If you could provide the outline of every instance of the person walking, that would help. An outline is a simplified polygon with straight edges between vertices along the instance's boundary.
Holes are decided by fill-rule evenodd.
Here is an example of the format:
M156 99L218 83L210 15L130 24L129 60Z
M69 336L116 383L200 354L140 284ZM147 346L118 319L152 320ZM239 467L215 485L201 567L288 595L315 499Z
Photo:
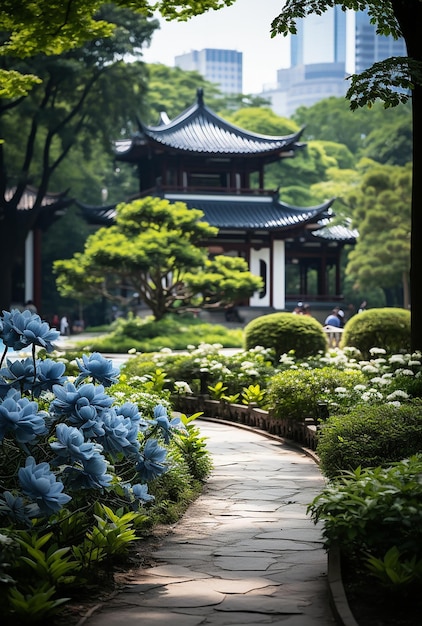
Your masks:
M60 325L60 334L63 336L69 336L70 334L70 328L68 320L66 315L61 316Z

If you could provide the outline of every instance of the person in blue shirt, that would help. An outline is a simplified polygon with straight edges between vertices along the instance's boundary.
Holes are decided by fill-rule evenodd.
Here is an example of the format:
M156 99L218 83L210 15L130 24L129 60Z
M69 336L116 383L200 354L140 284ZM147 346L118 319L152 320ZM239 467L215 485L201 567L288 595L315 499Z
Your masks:
M324 326L330 325L328 326L340 327L341 323L340 319L338 315L338 311L337 309L333 309L329 315L327 317L324 322Z

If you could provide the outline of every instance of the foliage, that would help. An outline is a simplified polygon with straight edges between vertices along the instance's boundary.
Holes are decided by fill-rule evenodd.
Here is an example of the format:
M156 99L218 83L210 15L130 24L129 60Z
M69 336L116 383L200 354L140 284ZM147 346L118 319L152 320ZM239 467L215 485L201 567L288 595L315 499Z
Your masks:
M249 349L259 346L273 349L277 359L284 353L294 350L296 355L300 358L316 354L320 351L325 351L327 346L326 339L321 325L314 318L303 316L296 316L289 313L274 313L253 319L245 328L245 348Z
M392 546L386 553L383 558L377 558L371 555L367 559L366 563L368 568L375 578L379 580L382 585L394 591L398 587L407 586L414 581L422 581L422 559L418 560L415 554L409 559L404 558L396 546Z
M243 388L241 395L242 399L242 403L246 405L252 404L256 404L259 406L263 406L264 404L266 394L266 390L261 388L258 383L254 385L252 384L248 386Z
M198 428L194 422L203 413L196 413L188 417L183 412L180 416L181 421L188 433L174 442L179 449L188 465L193 478L199 481L205 481L212 469L212 462L207 451L206 437L202 437Z
M342 337L341 346L352 346L356 348L366 357L370 354L371 349L378 346L383 346L387 353L392 354L396 352L409 350L410 346L410 312L404 309L392 308L382 308L380 309L370 309L352 317L346 324Z
M132 375L144 369L146 363L152 359L155 365L164 368L167 375L169 388L172 392L181 393L209 393L209 387L215 386L218 392L221 388L220 381L224 381L224 386L228 387L222 395L227 396L242 392L243 388L258 380L263 388L267 380L274 372L271 351L260 347L246 351L239 351L231 355L222 353L222 344L200 344L199 346L189 345L184 353L176 354L164 351L154 355L138 355L125 364L122 369L123 375L127 372Z
M147 68L148 74L148 90L145 96L144 108L145 112L145 122L154 125L158 123L161 113L166 112L169 118L173 119L183 111L192 105L193 96L199 88L203 89L207 104L214 110L221 106L221 93L216 85L206 80L199 72L183 70L177 67L171 67L161 64L149 64Z
M412 558L415 554L420 560L422 543L421 528L422 509L420 505L422 485L420 478L422 467L422 459L420 453L386 467L363 468L359 467L329 484L310 504L309 509L315 522L324 521L323 533L325 544L331 546L338 542L345 554L354 556L361 560L366 559L368 553L377 558L382 558L391 547L396 546L402 555Z
M240 109L226 116L227 120L236 126L259 134L276 136L296 134L301 129L295 122L287 118L282 117L273 112L270 108L264 107L252 107Z
M243 339L242 329L229 329L222 325L205 323L199 318L194 317L190 314L182 314L176 315L170 314L158 321L153 320L149 317L145 318L130 316L126 319L120 318L114 323L112 331L98 338L89 339L88 346L86 341L81 343L86 348L107 353L116 353L135 352L148 353L165 349L170 350L185 350L187 346L197 346L202 343L220 343L225 347L241 347Z
M385 289L399 286L403 291L403 300L397 304L409 305L410 236L411 226L410 220L411 186L412 175L410 166L404 168L378 165L367 172L362 181L359 193L355 201L356 207L353 216L353 225L359 228L359 236L355 248L350 252L346 273L354 279L356 288L360 291L380 285Z
M255 292L263 288L263 280L249 272L246 260L240 257L217 255L212 259L205 260L204 267L198 272L185 274L185 281L187 289L194 295L200 294L200 304L205 307L218 305L222 307L229 306L248 299Z
M124 60L129 54L136 55L144 43L149 41L157 22L149 22L133 9L133 3L122 0L119 6L97 2L82 3L78 1L71 3L67 23L61 24L60 31L64 49L73 48L57 55L53 48L48 50L48 56L27 54L34 49L30 45L25 51L25 58L18 61L7 44L2 47L2 67L38 75L41 80L25 98L3 99L0 104L0 133L3 140L0 144L1 177L0 212L3 228L9 234L0 250L0 259L3 270L0 279L0 308L7 309L11 305L12 273L15 263L20 259L27 234L37 225L44 230L52 222L56 208L44 203L46 193L56 190L62 194L58 198L66 208L73 200L66 195L75 176L80 178L80 171L76 175L74 167L53 179L73 148L78 145L79 166L90 154L91 141L97 140L110 160L111 150L109 132L127 133L127 115L139 110L142 94L145 90L146 67L138 60L127 64ZM12 36L25 38L29 31L25 26L35 7L40 16L31 27L36 30L44 20L53 13L52 24L64 14L65 6L43 2L37 3L24 2L23 18L14 17L11 26ZM79 17L96 26L94 41L87 41L81 46L84 37L79 37L79 32L70 40L72 25L75 20L74 10ZM17 209L29 184L35 189L34 204L30 211L21 212ZM89 176L98 194L106 182L99 171L94 177L91 170ZM49 27L46 32L39 33L37 44L49 38L55 40ZM105 163L104 154L99 161ZM89 14L95 11L95 19ZM63 182L64 187L56 187Z
M402 150L396 153L396 158L400 157L401 165L411 161L412 155L412 147L409 141L403 142L403 137L398 134L400 128L405 131L405 137L410 133L412 124L410 104L386 110L380 103L374 105L369 115L366 109L351 111L348 101L343 98L331 97L319 101L309 107L299 107L291 117L300 127L304 126L304 140L319 140L323 137L323 142L334 142L346 147L354 157L356 161L364 156L372 158L378 162L387 163L381 159L382 154L378 153L371 154L367 152L370 148L378 133L382 133L384 140L384 150L393 143L395 147L401 146ZM351 167L342 165L339 167Z
M344 395L348 397L350 402L353 403L353 390L356 385L364 383L365 377L361 372L348 369L343 370L332 367L324 367L312 369L289 369L275 374L269 383L267 394L267 404L271 407L272 413L275 417L287 419L303 419L303 417L313 417L317 422L319 415L319 402L329 405L335 396L335 389L340 388L344 390Z
M188 432L178 417L170 418L165 401L156 403L165 381L162 372L156 371L145 381L127 385L117 383L119 374L110 361L95 353L77 358L78 375L70 381L64 373L66 369L65 359L54 360L54 342L59 333L31 312L3 311L0 321L0 337L5 347L0 363L0 443L2 450L0 468L2 491L0 495L0 516L2 527L1 573L3 584L0 594L4 615L9 616L13 612L25 621L51 617L67 599L62 596L64 587L83 585L89 577L98 577L99 565L125 555L129 544L139 539L152 522L173 519L199 491L196 475L190 474L190 463L203 478L207 470L207 454L197 430ZM5 359L9 350L30 349L33 355L25 359ZM153 484L158 497L156 501L147 488ZM167 472L172 475L158 487L161 476ZM182 457L183 440L186 434L188 441ZM14 550L7 550L8 543L18 547Z
M129 298L120 295L123 291L142 300L145 305L150 308L157 322L177 305L188 306L219 302L227 304L252 294L261 284L261 280L249 273L245 261L220 256L213 261L207 261L206 249L201 247L203 241L216 234L217 229L202 220L203 214L200 210L190 209L182 202L171 203L164 199L149 197L127 204L118 204L115 223L111 226L102 228L88 238L83 255L78 253L70 260L57 261L54 265L58 288L61 294L83 297L87 292L126 304Z
M330 478L336 478L343 470L354 470L359 466L365 467L384 466L389 463L397 461L420 451L422 446L422 424L421 401L414 400L414 404L405 404L398 406L387 404L372 406L367 403L360 402L346 414L337 414L330 417L325 423L320 432L317 451L323 473Z

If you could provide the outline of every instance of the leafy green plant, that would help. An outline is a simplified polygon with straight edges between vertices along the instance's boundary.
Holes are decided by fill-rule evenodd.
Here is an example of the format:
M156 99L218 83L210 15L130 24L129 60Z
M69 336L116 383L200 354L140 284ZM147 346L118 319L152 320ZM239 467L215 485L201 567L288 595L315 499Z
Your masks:
M146 391L151 392L160 393L163 389L168 380L164 371L158 368L151 374L146 374L145 377L147 379L144 385Z
M320 459L320 468L328 478L334 478L345 470L355 470L358 466L367 467L384 466L392 462L397 462L418 452L422 449L422 416L420 400L412 404L404 404L400 406L385 404L370 406L361 403L348 413L329 417L321 429L317 446L317 453Z
M347 472L331 483L315 498L308 508L315 523L324 521L323 535L327 547L337 543L344 554L357 558L362 562L367 552L377 558L383 557L394 544L405 558L411 558L415 555L418 560L422 558L422 509L420 504L422 500L422 455L418 454L386 467L377 467L364 469L360 467L351 472Z
M223 394L222 399L229 403L233 404L237 403L240 397L240 393L234 393L236 394L224 395Z
M260 406L262 405L266 393L265 389L261 389L259 383L254 385L250 385L242 390L242 403L246 405L252 404L256 404Z
M228 388L220 381L213 386L214 385L208 385L207 387L210 393L212 399L221 399L224 397L224 393Z
M417 559L415 554L410 559L403 556L399 549L394 544L386 553L383 558L378 558L370 555L366 558L365 562L368 569L375 578L380 581L382 585L393 590L408 585L417 580L422 580L422 559Z
M49 618L57 614L63 604L69 601L69 598L54 598L56 591L55 587L49 587L46 582L37 586L31 586L23 592L14 586L9 590L8 599L13 613L25 623L30 623L39 624L41 619Z
M317 419L319 414L318 409L318 402L333 402L336 388L343 388L345 392L351 393L356 385L365 381L363 374L359 371L351 370L340 370L330 367L320 367L313 369L292 369L284 370L274 375L268 385L266 402L272 409L274 416L281 418L302 419L309 416Z
M53 544L48 547L46 546L51 539L54 533L50 532L38 537L37 533L22 533L20 537L17 537L17 542L21 548L21 552L17 558L16 566L20 566L24 564L32 570L34 578L39 581L43 581L52 586L59 584L65 577L69 582L69 574L79 569L79 564L71 558L70 547L62 547L60 548Z
M125 554L127 550L128 544L139 539L133 526L136 519L140 514L136 512L124 512L120 509L114 513L110 507L98 502L95 505L95 512L94 516L97 522L97 526L87 533L87 539L97 548L101 548L108 556Z

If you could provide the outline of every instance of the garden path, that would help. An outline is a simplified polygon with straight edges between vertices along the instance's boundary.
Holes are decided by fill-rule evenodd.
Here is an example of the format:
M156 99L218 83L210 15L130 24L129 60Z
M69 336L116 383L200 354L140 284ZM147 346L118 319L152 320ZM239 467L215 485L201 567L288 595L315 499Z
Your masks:
M153 565L135 571L135 578L110 600L97 606L79 622L80 626L170 626L257 626L263 624L286 626L333 626L335 621L329 605L327 578L327 556L322 546L321 527L315 526L306 513L307 504L324 488L324 480L315 462L303 452L283 442L245 428L236 428L217 421L200 420L198 424L207 442L213 460L214 468L202 494L189 508L185 515L153 553Z

